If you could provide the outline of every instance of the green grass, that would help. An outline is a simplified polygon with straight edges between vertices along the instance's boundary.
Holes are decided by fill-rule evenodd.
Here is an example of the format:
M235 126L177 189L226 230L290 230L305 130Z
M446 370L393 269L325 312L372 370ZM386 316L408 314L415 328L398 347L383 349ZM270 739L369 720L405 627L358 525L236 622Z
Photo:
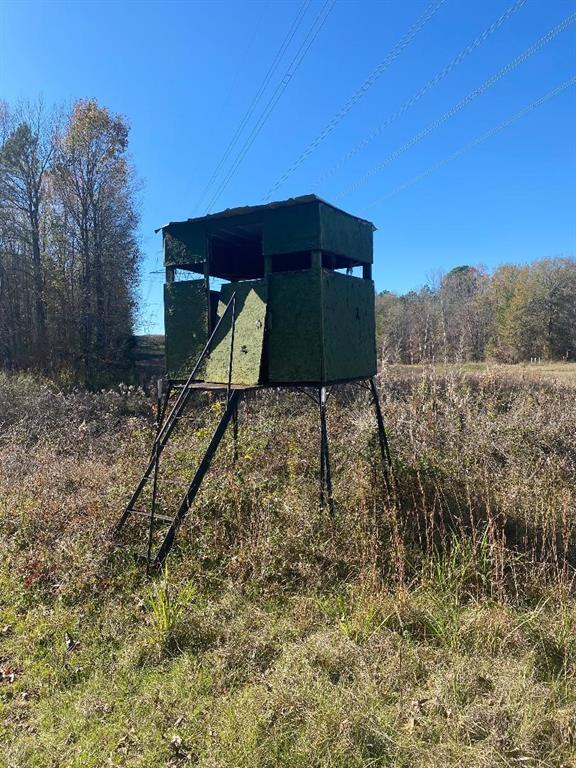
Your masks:
M2 642L3 654L11 656L18 672L14 683L4 685L2 713L6 730L3 742L7 766L150 766L192 764L204 766L444 766L573 765L576 698L573 682L575 609L570 601L544 602L523 612L484 601L461 605L434 584L411 593L381 593L355 586L333 594L305 594L282 598L243 594L230 583L197 598L172 626L169 639L149 603L155 587L143 584L104 601L94 599L79 611L58 606L47 613L30 604L18 606ZM74 651L66 651L65 630L79 643ZM191 584L174 586L174 590L190 590Z
M108 535L145 459L153 429L153 406L136 389L64 395L28 377L0 377L0 728L0 765L10 768L72 768L186 766L209 768L337 768L576 767L576 602L573 589L576 428L572 389L552 382L526 382L490 370L474 376L426 371L420 378L387 371L383 380L384 410L394 453L397 491L388 499L381 480L374 423L366 399L350 390L329 400L336 511L333 521L317 506L317 428L312 405L295 395L260 394L244 403L240 412L240 457L234 465L228 438L164 572L148 581L138 556L146 548L143 528L131 526L117 549ZM160 508L171 509L201 452L220 405L198 397L191 420L183 422L181 438L167 454Z

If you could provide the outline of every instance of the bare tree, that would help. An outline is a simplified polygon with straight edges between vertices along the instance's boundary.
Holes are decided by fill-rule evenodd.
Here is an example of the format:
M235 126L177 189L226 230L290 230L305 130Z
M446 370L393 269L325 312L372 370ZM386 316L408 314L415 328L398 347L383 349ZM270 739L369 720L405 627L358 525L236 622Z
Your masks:
M42 227L43 211L45 203L45 180L54 152L54 125L42 102L33 103L23 103L18 106L12 118L13 127L5 137L0 150L0 205L2 209L5 235L23 262L22 268L29 269L33 284L33 330L32 347L35 363L45 368L48 349Z

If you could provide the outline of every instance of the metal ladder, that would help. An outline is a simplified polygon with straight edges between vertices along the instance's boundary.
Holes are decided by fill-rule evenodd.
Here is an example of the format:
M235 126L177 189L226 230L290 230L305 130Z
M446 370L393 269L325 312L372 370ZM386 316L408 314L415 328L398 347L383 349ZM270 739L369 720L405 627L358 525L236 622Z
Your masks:
M164 409L159 409L159 426L152 448L150 460L128 503L114 529L113 536L117 537L127 521L133 515L145 516L149 521L148 542L146 562L148 572L154 567L161 566L172 548L178 530L184 518L192 505L217 449L229 423L236 410L240 391L231 389L232 367L236 318L236 293L234 292L226 306L165 421L162 420L163 412L167 405L167 398ZM231 339L229 356L226 407L194 476L173 517L156 514L156 501L159 469L161 455L182 415L192 394L191 386L228 312L232 312L231 325ZM158 551L152 559L153 534L155 522L169 523L170 526ZM152 494L150 511L134 507L148 482L152 482Z

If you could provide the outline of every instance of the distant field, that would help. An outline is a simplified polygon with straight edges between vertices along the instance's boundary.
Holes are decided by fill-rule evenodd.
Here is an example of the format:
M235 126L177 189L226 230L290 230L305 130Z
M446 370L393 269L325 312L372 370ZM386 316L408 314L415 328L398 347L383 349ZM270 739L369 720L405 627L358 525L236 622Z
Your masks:
M515 364L501 364L480 362L482 363L473 363L448 364L448 370L458 370L468 373L481 373L491 370L500 374L504 374L521 378L538 379L543 378L550 379L576 387L576 363L570 363L554 362L538 364L529 364L525 363ZM385 366L385 369L411 376L419 376L426 370L433 369L442 374L446 368L445 364L426 365L411 365L391 364Z
M473 362L448 364L448 369L462 371L466 373L479 374L492 369L495 373L533 380L544 378L549 379L572 386L576 386L576 363L549 362L538 364L521 363L517 364L501 364L486 362L474 363ZM163 375L165 368L164 351L165 339L163 335L142 335L136 337L136 345L134 355L136 367L145 378ZM419 376L426 370L434 369L438 374L444 373L446 366L441 363L431 365L412 365L394 364L384 365L385 369L408 377Z
M134 360L135 366L140 375L144 379L149 379L155 376L162 376L165 370L164 353L164 335L141 335L135 337Z

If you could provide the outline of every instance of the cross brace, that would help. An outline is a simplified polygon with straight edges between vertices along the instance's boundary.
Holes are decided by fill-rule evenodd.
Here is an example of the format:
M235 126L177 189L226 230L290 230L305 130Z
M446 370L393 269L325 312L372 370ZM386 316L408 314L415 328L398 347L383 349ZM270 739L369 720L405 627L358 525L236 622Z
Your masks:
M150 531L154 522L169 523L170 526L158 551L153 559L151 558L152 538L149 538L147 560L149 565L158 566L162 565L171 549L180 525L191 507L200 488L203 480L210 467L212 459L233 416L236 411L241 392L240 390L232 390L225 409L214 431L209 444L189 486L181 501L177 511L173 517L155 513L155 498L153 497L151 511L137 509L130 505L124 513L116 528L118 532L129 515L133 514L146 517L150 524ZM155 479L159 462L151 461ZM137 489L139 495L138 488L142 490L143 482ZM138 498L135 492L133 499Z

